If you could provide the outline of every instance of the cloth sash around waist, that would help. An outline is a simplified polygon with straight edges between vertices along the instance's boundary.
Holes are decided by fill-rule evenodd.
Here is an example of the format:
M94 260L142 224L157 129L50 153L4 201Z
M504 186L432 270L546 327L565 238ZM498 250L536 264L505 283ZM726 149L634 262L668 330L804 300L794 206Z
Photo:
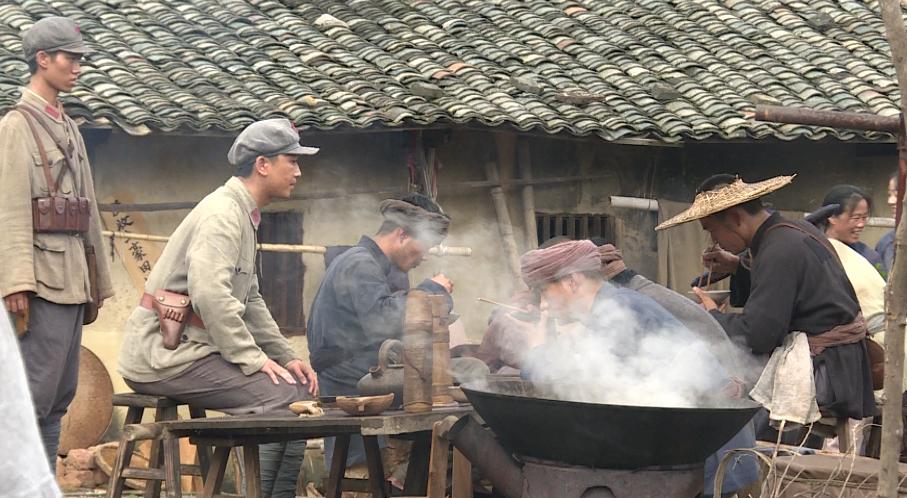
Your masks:
M817 335L807 335L808 342L811 356L816 356L822 353L825 349L837 346L857 343L867 337L868 330L862 312L859 312L853 321L847 324L837 326L827 331Z

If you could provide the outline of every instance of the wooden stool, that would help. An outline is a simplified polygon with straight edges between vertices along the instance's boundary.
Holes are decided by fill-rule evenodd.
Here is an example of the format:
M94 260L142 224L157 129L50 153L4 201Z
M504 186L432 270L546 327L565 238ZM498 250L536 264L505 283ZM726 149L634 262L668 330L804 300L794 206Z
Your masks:
M161 483L169 478L168 485L175 482L175 486L180 486L179 475L197 475L203 478L209 462L208 448L203 446L197 447L198 465L184 465L179 469L164 469L164 451L179 451L178 441L167 442L174 448L164 448L164 442L158 437L137 437L124 431L118 450L116 460L108 482L107 498L121 498L126 479L139 479L147 481L144 493L144 498L159 498L161 493ZM145 409L155 409L154 422L178 420L178 406L185 404L166 397L129 393L121 393L113 395L113 405L127 407L127 412L124 422L124 427L141 423ZM129 467L136 444L142 439L152 439L148 469ZM191 418L205 418L205 409L189 406Z

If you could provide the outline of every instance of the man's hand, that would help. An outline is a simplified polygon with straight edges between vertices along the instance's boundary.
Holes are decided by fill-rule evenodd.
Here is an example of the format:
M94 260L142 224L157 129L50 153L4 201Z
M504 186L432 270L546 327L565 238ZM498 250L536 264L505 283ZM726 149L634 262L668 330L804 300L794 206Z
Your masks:
M454 286L452 281L448 277L442 273L438 273L431 278L432 281L444 287L446 291L452 295Z
M278 378L282 379L289 384L295 384L297 383L289 371L282 367L276 362L274 360L268 359L261 368L260 371L268 375L276 386L279 382Z
M103 306L105 300L103 299L99 299L97 305L98 309L101 309Z
M721 249L718 245L714 248L705 250L702 255L702 262L706 268L710 268L712 272L727 273L732 273L736 272L740 258L731 252Z
M318 384L317 375L311 367L298 359L294 359L287 364L286 367L302 384L309 384L308 391L312 396L316 396L318 391Z
M29 306L29 291L24 291L22 292L15 293L4 297L5 305L8 312L18 315L23 316L27 313Z
M716 310L718 309L718 307L714 300L707 294L703 290L698 287L693 287L692 291L700 300L702 308L707 311Z

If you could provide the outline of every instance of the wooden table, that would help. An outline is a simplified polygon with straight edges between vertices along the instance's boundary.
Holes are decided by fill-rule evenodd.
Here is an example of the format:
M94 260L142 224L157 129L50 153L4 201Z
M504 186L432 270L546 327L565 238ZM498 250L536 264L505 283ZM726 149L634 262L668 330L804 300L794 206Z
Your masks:
M326 492L327 498L339 498L341 490L364 491L381 498L389 496L385 482L377 436L406 436L414 439L403 493L408 496L425 496L427 491L428 466L431 449L431 432L433 424L449 416L461 417L473 412L470 405L456 407L439 408L423 413L408 413L401 410L385 412L379 415L362 417L350 416L337 409L328 409L321 417L305 417L265 415L235 416L160 422L165 454L165 471L167 475L167 498L181 498L180 485L170 486L170 482L179 483L179 439L187 437L195 444L208 446L214 449L200 497L211 498L220 493L230 449L239 446L243 448L243 458L246 470L246 498L262 498L258 449L259 444L326 437L337 437ZM364 438L369 477L366 484L344 477L350 437L359 434Z

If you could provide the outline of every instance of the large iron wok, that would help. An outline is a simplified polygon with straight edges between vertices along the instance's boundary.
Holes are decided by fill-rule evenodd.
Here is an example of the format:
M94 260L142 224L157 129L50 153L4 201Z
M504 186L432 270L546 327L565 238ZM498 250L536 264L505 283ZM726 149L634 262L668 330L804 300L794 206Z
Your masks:
M519 455L583 466L612 469L631 469L699 464L728 441L753 417L759 405L751 401L721 399L707 408L670 408L612 405L551 399L545 388L522 380L493 380L489 377L487 382L468 384L461 387L478 413L498 437L506 449Z

